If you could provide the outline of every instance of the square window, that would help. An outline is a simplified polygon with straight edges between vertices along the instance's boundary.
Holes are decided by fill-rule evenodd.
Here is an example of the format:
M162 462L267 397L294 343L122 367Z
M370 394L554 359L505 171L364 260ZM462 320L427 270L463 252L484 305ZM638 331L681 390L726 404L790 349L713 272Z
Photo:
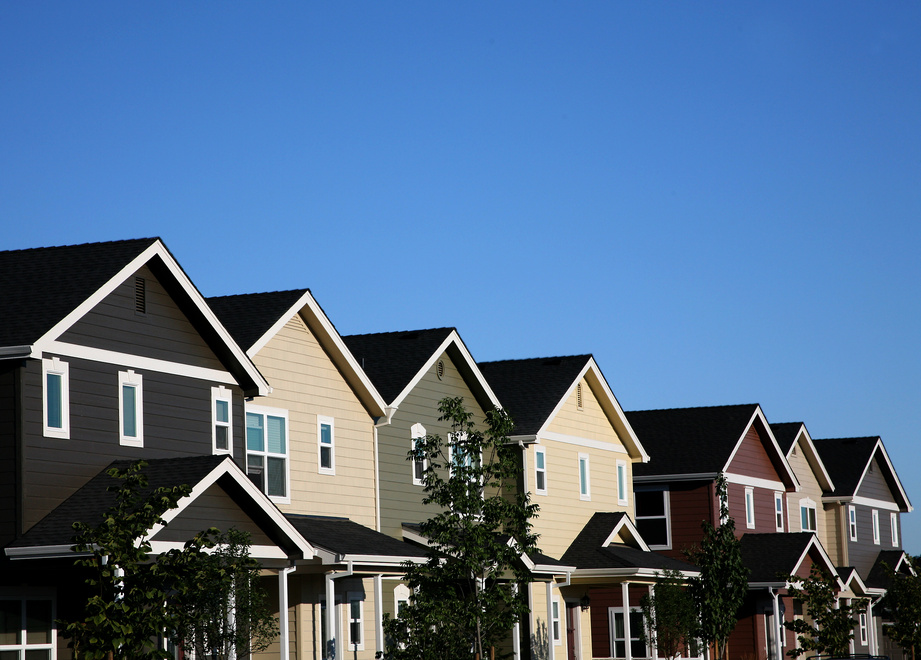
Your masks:
M801 531L817 532L817 510L816 503L809 498L800 500L801 526Z
M56 358L42 360L43 382L43 433L45 437L52 437L64 439L69 439L69 364Z
M143 447L143 380L141 375L130 370L118 373L119 383L119 437L121 445Z
M288 474L289 466L287 453L288 441L288 411L281 409L251 406L246 407L246 432L247 472L253 482L267 495L275 501L285 503L291 501L288 489L289 478Z
M333 418L318 415L318 472L324 474L335 474L335 452L334 429L334 422Z

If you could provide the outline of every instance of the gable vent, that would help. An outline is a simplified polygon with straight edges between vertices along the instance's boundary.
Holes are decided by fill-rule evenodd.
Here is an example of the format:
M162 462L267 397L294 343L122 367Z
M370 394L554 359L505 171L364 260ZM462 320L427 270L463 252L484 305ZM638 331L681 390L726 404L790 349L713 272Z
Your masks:
M443 379L445 372L445 365L443 360L438 360L436 367L436 372L438 379Z
M146 314L146 283L144 278L140 277L135 277L135 304L136 312L140 314Z
M582 385L580 382L577 386L576 394L577 402L577 406L578 410L583 410L583 390Z

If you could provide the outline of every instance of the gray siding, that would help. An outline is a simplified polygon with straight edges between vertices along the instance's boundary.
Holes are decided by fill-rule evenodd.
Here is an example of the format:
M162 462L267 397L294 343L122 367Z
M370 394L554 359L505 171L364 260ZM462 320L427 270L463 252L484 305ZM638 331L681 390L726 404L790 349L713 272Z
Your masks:
M857 569L862 578L866 578L875 561L880 550L892 548L884 531L889 529L888 512L880 510L880 529L881 543L878 545L873 542L871 507L856 505L858 540L854 541L850 539L849 530L844 531L848 539L848 558L849 564Z
M18 475L17 464L18 428L16 412L19 393L18 384L20 361L7 360L0 363L0 545L4 545L15 537L17 526L17 515L19 507L18 492Z
M130 277L60 337L61 341L70 343L198 366L219 369L224 368L210 348L149 269L144 266L135 275L145 278L147 314L138 314L135 310L135 277Z
M882 501L896 503L896 501L885 479L884 475L876 458L874 457L867 472L864 477L856 494L857 496L869 498Z
M186 508L182 513L155 536L156 541L165 541L184 542L201 532L213 527L225 532L232 527L250 533L250 544L255 545L275 545L261 529L233 500L219 485L213 485Z
M22 525L24 532L113 460L201 455L212 454L211 406L211 388L215 383L167 374L137 370L143 377L143 424L144 448L119 445L118 419L118 366L62 357L69 364L70 392L70 439L44 438L42 428L42 382L40 361L29 361L25 376L23 459L23 484L24 510ZM234 457L242 466L244 428L242 393L234 387L233 415Z

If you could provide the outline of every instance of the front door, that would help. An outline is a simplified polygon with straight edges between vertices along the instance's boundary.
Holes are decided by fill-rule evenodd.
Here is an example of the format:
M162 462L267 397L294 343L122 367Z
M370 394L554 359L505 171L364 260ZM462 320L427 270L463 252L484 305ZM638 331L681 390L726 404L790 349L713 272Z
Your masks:
M579 606L577 602L566 602L566 628L567 650L567 660L579 660L577 653L579 646L577 639L578 633L578 626Z

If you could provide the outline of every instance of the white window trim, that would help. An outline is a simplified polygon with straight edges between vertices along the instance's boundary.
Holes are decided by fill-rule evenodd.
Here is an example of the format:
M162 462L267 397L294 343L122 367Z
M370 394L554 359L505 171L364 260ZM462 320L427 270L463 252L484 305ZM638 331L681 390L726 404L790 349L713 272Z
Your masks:
M56 357L49 359L42 359L43 423L43 435L49 438L70 439L69 406L69 364ZM61 377L61 397L62 423L61 427L52 427L48 425L48 389L47 385L48 375L57 375Z
M858 541L858 536L856 510L855 506L851 505L848 505L847 512L848 517L849 537L851 541Z
M633 613L642 613L642 608L633 606L609 607L608 624L610 637L609 642L611 647L612 657L617 657L613 654L616 652L616 642L620 639L624 640L625 649L630 650L633 639L642 640L642 636L640 630L634 630L632 624L630 627L630 637L626 638L627 618ZM624 617L624 624L625 638L618 638L614 636L614 619L618 613ZM651 655L649 642L645 641L647 655L640 660L651 660L649 656Z
M664 516L666 524L666 533L667 545L651 544L647 543L651 551L652 550L672 549L671 527L670 514L670 489L667 487L651 488L647 487L645 488L638 488L634 494L634 521L643 520L657 520L662 518L662 516L649 516L637 517L636 512L636 492L656 492L661 493L663 498Z
M774 498L775 528L777 532L785 532L784 499L784 493L775 491Z
M557 597L553 597L552 601L551 610L552 617L551 619L550 632L554 646L561 646L563 642L562 616L561 611L562 608L560 599Z
M535 447L534 473L535 483L535 493L544 496L548 495L547 462L546 449L542 447ZM544 488L541 489L538 485L538 474L543 473L544 484ZM538 465L537 455L542 455L544 467L540 468Z
M417 440L423 438L427 435L426 430L422 424L416 423L411 428L411 450L415 450L416 446ZM413 485L421 486L424 485L422 479L416 477L416 467L418 462L415 460L410 461L411 469L411 476ZM427 459L423 459L422 464L423 473L427 468Z
M898 528L898 513L890 512L890 525L891 541L892 547L898 547L899 543Z
M577 466L578 472L578 479L580 500L587 501L591 501L591 489L590 464L589 455L585 453L579 453ZM582 476L582 469L583 461L585 466L585 479L583 485Z
M880 539L881 537L880 532L879 511L874 508L871 513L873 540L874 545L880 545Z
M628 506L629 491L627 480L627 462L619 459L616 460L617 492L618 504L624 506Z
M233 452L233 394L231 390L221 385L220 387L211 387L212 399L212 450L215 455L224 454L232 456ZM217 401L226 401L228 405L228 422L224 424L217 421ZM217 426L226 426L228 447L227 449L219 449L217 446Z
M0 590L0 600L21 601L21 642L17 644L5 645L0 646L0 651L15 651L46 650L50 651L50 657L57 658L57 640L58 636L56 602L55 592L50 589L27 589L11 588ZM26 601L34 601L36 600L51 601L51 621L50 642L43 644L26 644L27 634L25 628L27 620L25 611Z
M362 592L347 592L347 596L344 610L346 630L346 643L347 651L360 651L364 650L365 625L364 614L364 600ZM356 641L352 639L352 620L351 611L353 602L357 602L359 606L359 618L354 621L358 622L360 630L359 640Z
M119 441L122 446L144 447L143 382L143 376L131 370L118 372L118 407ZM127 436L124 432L124 387L133 387L135 391L136 408L135 412L137 423L136 436Z
M285 425L285 476L286 496L271 495L267 494L268 462L264 459L263 470L263 483L262 492L273 502L288 505L291 501L291 484L290 473L291 459L290 428L288 410L272 407L251 405L247 404L244 410L244 419L246 413L250 413L283 418ZM251 453L259 455L266 459L270 457L281 457L281 454L272 453L268 452L268 437L264 438L265 446L264 451L250 451L244 432L244 457ZM249 472L248 458L245 458L246 471Z
M317 448L318 450L317 461L318 474L335 475L336 462L335 453L335 427L334 418L317 414ZM324 467L322 464L322 454L321 450L322 444L322 426L327 424L330 428L330 467Z
M818 522L818 512L816 502L809 498L804 498L799 500L800 518L800 531L806 531L817 532ZM803 509L812 510L816 512L815 519L816 517L816 529L813 530L803 527L802 520L802 515Z
M754 492L754 488L750 486L745 488L744 497L746 520L746 529L756 529L755 519Z
M863 647L868 645L868 627L867 612L859 612L859 629L860 643Z
M394 616L395 618L399 616L400 604L402 601L408 604L410 597L410 589L404 584L400 584L395 587L393 592L394 602Z

